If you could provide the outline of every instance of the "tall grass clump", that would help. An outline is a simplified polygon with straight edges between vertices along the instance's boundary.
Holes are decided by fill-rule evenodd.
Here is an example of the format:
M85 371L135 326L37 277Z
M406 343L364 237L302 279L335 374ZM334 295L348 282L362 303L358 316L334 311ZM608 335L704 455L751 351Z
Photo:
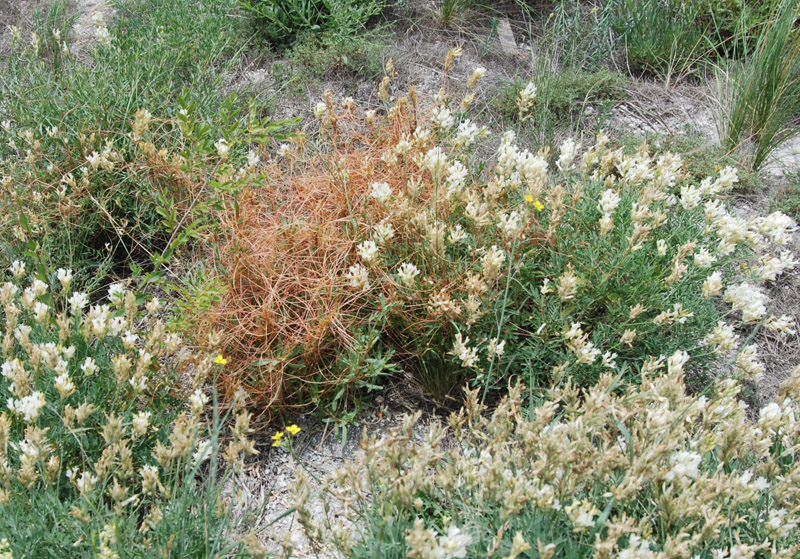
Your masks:
M464 13L470 6L472 0L443 0L437 14L438 21L440 25L447 27L459 19L463 17Z
M575 68L583 70L592 70L606 66L614 53L615 47L611 25L611 16L614 2L605 2L601 8L582 3L578 0L562 0L554 6L552 13L544 28L543 39L539 46L545 51L539 56L556 68Z
M236 421L224 445L221 438L222 420L203 386L218 367L210 350L192 350L163 324L159 300L142 297L119 283L110 285L107 296L91 305L88 293L76 290L71 269L48 270L39 262L14 261L0 272L0 322L2 362L0 380L0 524L3 557L201 557L205 558L243 556L238 544L232 544L235 533L221 495L218 458L237 468L244 455L255 451L248 437L249 413L236 410Z
M304 477L298 485L296 507L308 538L352 558L420 558L500 557L653 559L660 558L793 558L800 553L798 482L800 368L779 388L778 401L761 408L757 421L750 420L737 398L741 386L731 378L715 382L701 395L687 395L682 368L672 363L665 372L649 366L642 370L641 386L621 385L618 376L606 373L594 387L580 390L570 383L552 387L538 407L527 409L522 385L516 385L493 411L481 406L478 392L469 392L465 409L451 415L446 426L436 423L421 432L413 427L418 414L383 437L370 438L363 445L363 452L330 478L320 495L312 494ZM320 500L329 513L321 517L310 511L323 509Z
M784 0L777 3L768 22L762 29L754 50L746 53L741 63L735 62L717 68L718 97L717 102L717 117L720 136L725 146L731 150L752 145L751 166L757 170L778 145L797 134L797 116L800 112L800 76L797 71L798 59L800 55L800 37L795 24L800 13L800 6L792 0Z
M742 347L736 327L760 323L775 331L791 332L792 319L771 314L757 281L773 281L796 262L790 252L781 249L796 224L782 213L745 220L727 213L722 197L737 181L736 169L727 168L695 185L685 180L682 160L672 153L653 158L645 145L633 154L614 147L603 133L587 148L574 138L563 142L555 155L548 147L534 153L517 144L513 131L502 134L491 163L475 149L488 132L466 117L482 72L477 70L461 99L440 95L427 110L413 88L380 113L328 95L315 106L320 133L282 145L263 177L274 188L244 188L234 211L222 216L225 231L217 261L228 292L206 318L220 333L234 363L226 371L230 391L241 384L273 404L305 403L327 391L339 400L376 387L379 377L398 367L441 401L456 397L464 383L490 391L507 387L510 377L521 376L531 386L545 386L559 377L587 386L611 371L635 382L643 365L658 366L667 356L700 372L719 356L737 360L736 375L754 379L762 370L752 346ZM522 119L535 103L536 87L529 83L517 99ZM390 64L379 91L388 100L394 72ZM460 52L454 49L444 63L448 70ZM756 262L752 255L755 248L768 251ZM719 296L732 305L732 313L719 303Z

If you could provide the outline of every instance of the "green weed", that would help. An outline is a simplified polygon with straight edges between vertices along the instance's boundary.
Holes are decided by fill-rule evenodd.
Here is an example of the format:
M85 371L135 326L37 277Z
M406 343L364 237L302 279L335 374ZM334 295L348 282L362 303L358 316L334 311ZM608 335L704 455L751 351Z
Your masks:
M306 34L326 31L334 35L345 36L354 36L363 32L369 19L381 12L384 6L383 0L241 0L238 5L252 17L252 23L257 34L264 38L272 45L280 50L292 47Z
M620 98L624 81L620 75L607 70L582 70L570 67L559 70L543 69L537 74L533 82L536 86L536 100L526 121L521 123L517 102L518 95L525 87L525 82L519 78L500 86L498 91L489 103L490 110L498 115L498 121L509 124L514 123L521 134L530 134L535 145L543 146L551 143L556 139L556 134L565 130L574 132L580 128L587 106L612 102Z

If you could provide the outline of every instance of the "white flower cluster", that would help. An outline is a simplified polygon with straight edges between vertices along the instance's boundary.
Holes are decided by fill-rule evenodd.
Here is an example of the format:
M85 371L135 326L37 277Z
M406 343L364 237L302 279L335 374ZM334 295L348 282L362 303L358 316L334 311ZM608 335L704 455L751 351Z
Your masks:
M414 286L416 277L420 275L420 270L412 263L405 262L400 265L398 273L398 278L401 284L409 288Z
M574 159L580 147L580 146L576 144L572 138L569 138L562 143L560 147L560 154L556 165L561 172L566 172L572 167Z
M378 201L379 203L384 204L390 199L392 195L392 191L390 185L385 182L373 182L371 186L370 196Z
M533 82L528 82L525 87L525 88L520 91L516 100L517 105L519 112L519 118L522 120L529 118L529 114L537 96L537 88Z
M471 347L473 348L467 347L470 341L469 337L462 339L462 334L460 333L456 333L453 348L449 354L454 356L461 360L461 366L467 368L472 368L477 365L478 357L478 353L477 348Z
M455 125L455 121L449 109L445 105L440 105L434 109L432 119L435 127L443 131L447 131Z
M620 201L620 197L614 190L609 188L604 191L598 203L598 208L602 214L600 221L600 234L604 235L611 231L614 227L613 220L613 214L619 205Z
M583 332L580 323L575 322L571 324L571 328L564 333L565 342L567 347L577 358L577 363L592 364L601 353L600 349L596 348L592 342L588 340L588 333Z
M769 298L761 292L757 287L747 283L741 283L737 285L732 285L727 288L723 295L723 300L732 305L733 312L741 311L742 315L742 319L745 324L752 324L757 322L766 315L767 311L766 304Z

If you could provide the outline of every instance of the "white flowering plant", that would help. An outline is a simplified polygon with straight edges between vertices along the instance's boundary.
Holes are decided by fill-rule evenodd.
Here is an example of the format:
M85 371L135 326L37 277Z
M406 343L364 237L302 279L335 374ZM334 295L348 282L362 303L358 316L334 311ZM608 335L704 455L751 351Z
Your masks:
M733 379L720 379L701 394L688 394L683 373L659 370L651 365L642 370L642 385L620 385L619 378L607 373L592 388L551 387L536 407L528 407L524 398L527 389L517 384L492 411L481 405L479 391L470 391L464 409L450 415L446 426L435 422L426 429L414 428L419 413L385 435L367 438L358 457L328 478L321 493L312 494L302 477L295 504L307 536L324 548L335 548L347 557L407 557L423 559L470 556L619 559L796 557L800 550L798 479L800 368L779 388L778 401L761 409L757 422L749 418L737 395L741 387ZM311 510L331 511L323 516L310 514Z
M352 335L372 316L384 316L374 351L394 350L398 362L440 401L453 397L465 382L484 389L505 388L510 377L522 376L531 387L546 386L553 377L590 385L608 371L635 382L644 363L658 359L673 370L705 371L718 358L737 363L721 372L752 381L763 369L753 348L741 347L741 337L763 326L783 336L796 330L792 317L775 315L756 283L777 281L796 261L785 247L797 224L783 213L743 218L728 211L725 196L738 180L737 170L729 166L695 184L677 154L652 155L645 143L635 153L616 147L603 132L592 141L572 139L534 153L519 144L513 130L502 133L493 162L479 156L475 146L488 133L466 117L474 98L474 82L458 100L439 93L429 122L413 87L387 108L384 117L349 103L345 109L328 93L319 104L320 135L278 158L266 181L292 185L290 190L247 191L235 214L223 218L232 234L224 252L237 252L236 260L223 262L230 288L217 314L225 319L217 323L248 363L267 361L274 372L257 391L269 395L302 394L306 389L293 369L301 366L319 382L335 384L343 377L329 368L337 352L352 346ZM387 100L395 73L390 63L379 91ZM447 69L459 56L455 48L444 62ZM525 108L535 103L531 86ZM252 340L242 341L243 329Z
M223 505L216 502L219 492L216 475L221 423L204 388L205 378L216 367L211 356L189 350L178 335L168 332L161 319L159 300L138 296L121 284L110 284L107 297L96 299L73 289L71 270L63 269L43 274L26 272L25 262L17 260L0 274L0 492L0 528L17 558L63 553L116 558L149 553L201 554L205 557L230 556L231 546L223 539L208 541L209 529L216 537L229 529ZM239 414L224 457L234 467L254 448L247 438L249 414ZM193 371L192 389L183 388L188 370ZM196 474L206 470L210 478L202 482Z

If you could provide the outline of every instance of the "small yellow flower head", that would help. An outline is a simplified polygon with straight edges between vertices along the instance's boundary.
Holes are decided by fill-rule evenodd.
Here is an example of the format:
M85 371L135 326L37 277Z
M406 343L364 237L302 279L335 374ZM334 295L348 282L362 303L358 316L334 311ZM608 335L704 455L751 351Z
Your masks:
M280 447L281 443L281 439L283 438L284 434L283 432L277 432L271 437L274 441L272 445L274 447Z
M301 431L301 428L296 425L297 424L293 424L284 429L292 435L295 435Z
M538 200L534 199L535 198L531 195L525 195L525 201L528 203L532 203L534 207L537 211L541 211L544 209L544 205Z
M214 362L218 364L223 365L227 364L228 360L224 358L222 354L219 354L214 360Z

